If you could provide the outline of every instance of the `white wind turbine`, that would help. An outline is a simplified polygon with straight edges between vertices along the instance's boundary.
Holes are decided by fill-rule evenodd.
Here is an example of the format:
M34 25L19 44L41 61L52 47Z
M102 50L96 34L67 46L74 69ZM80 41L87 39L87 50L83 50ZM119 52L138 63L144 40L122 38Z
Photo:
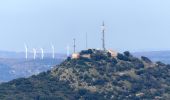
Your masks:
M44 49L42 48L40 48L41 52L41 58L43 61L44 57Z
M25 45L25 58L27 61L28 57L28 48L26 44Z
M55 49L53 44L51 44L52 53L52 57L54 60L55 56L55 50L53 49Z
M33 48L33 53L34 61L36 58L37 52L35 48Z

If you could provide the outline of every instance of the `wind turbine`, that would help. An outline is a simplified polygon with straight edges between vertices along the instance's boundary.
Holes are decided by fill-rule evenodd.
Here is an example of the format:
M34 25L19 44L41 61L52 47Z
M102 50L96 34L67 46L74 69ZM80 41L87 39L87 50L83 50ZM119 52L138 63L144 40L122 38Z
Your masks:
M34 61L36 58L37 52L35 48L33 48L33 53Z
M41 52L41 58L43 61L44 57L44 49L42 48L40 48Z
M52 55L53 60L55 57L54 45L52 44L51 43Z
M25 45L25 58L27 61L28 57L28 48L26 44Z

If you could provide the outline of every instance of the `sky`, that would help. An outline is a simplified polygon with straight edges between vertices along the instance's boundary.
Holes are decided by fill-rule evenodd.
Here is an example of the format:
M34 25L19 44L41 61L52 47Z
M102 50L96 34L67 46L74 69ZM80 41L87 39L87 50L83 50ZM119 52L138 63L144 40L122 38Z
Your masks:
M170 50L170 45L168 45L170 42L170 0L0 0L0 50L15 51L24 51L24 44L27 44L30 51L33 48L43 48L47 51L51 50L51 45L52 43L55 47L56 52L66 52L66 46L69 45L71 50L73 46L73 38L76 38L76 42L77 50L81 50L86 48L86 44L85 37L87 32L88 36L88 48L102 48L101 41L102 36L101 29L102 22L104 21L106 26L106 48L121 51L149 51Z

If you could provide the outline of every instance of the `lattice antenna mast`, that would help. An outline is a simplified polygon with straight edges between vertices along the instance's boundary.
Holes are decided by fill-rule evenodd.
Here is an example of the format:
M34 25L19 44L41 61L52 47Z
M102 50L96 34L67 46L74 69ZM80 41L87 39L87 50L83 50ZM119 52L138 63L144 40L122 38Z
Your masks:
M75 54L76 50L76 39L75 38L73 39L74 45L73 43L74 52Z
M104 51L106 50L105 45L105 24L103 20L102 29L102 47Z

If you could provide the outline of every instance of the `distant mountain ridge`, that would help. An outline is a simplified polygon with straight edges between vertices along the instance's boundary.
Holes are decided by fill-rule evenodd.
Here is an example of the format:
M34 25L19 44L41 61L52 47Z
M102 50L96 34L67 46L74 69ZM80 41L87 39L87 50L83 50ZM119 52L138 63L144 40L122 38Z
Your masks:
M135 57L128 52L124 52L123 54L119 53L114 58L110 53L106 51L97 50L93 49L88 50L84 50L79 53L81 55L77 58L73 59L69 57L59 65L52 69L46 72L43 72L37 75L34 75L28 78L22 78L11 81L6 83L2 83L0 86L0 99L5 100L64 100L154 100L170 100L170 65L165 64L159 61L157 62L153 62L148 58L143 56L140 58Z
M21 52L7 51L0 51L0 58L10 58L21 59L25 58L25 52ZM55 58L59 59L62 58L62 59L67 57L66 54L59 53L55 53ZM52 58L52 53L44 53L44 58ZM33 53L32 52L28 52L28 57L29 59L33 59ZM37 58L41 58L41 53L37 52Z
M144 56L148 57L149 58L154 61L161 61L167 64L170 64L170 51L166 50L168 51L155 51L141 52L136 52L132 53L133 55L137 57Z
M170 49L168 52L168 50L166 51L153 51L137 52L132 52L133 55L137 57L145 56L149 58L154 61L161 61L165 63L170 64ZM5 58L10 59L8 58L15 59L23 59L25 58L25 54L24 52L20 52L4 51L0 51L0 58ZM62 54L59 53L55 54L55 57L58 59L64 59L66 58L66 54ZM45 53L45 58L52 58L52 54L50 53ZM33 53L28 53L28 55L29 59L33 59ZM38 59L41 58L41 54L39 53L38 52L38 57L37 57Z

